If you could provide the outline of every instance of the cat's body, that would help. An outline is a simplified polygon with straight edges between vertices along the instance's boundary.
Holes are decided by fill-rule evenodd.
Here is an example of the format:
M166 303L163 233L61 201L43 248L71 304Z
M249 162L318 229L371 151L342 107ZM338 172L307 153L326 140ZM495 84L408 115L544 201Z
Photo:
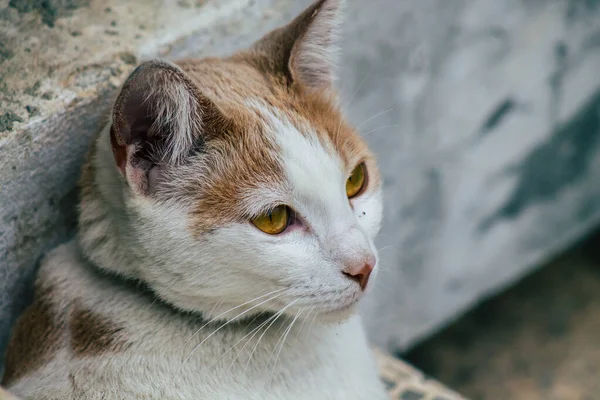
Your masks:
M140 65L127 80L117 98L110 123L97 137L82 176L78 239L52 251L42 263L36 285L35 302L19 320L9 347L3 384L25 399L386 399L355 308L376 272L377 253L372 242L381 222L381 184L372 154L339 112L331 86L333 45L341 0L320 0L287 26L269 34L250 49L227 58L183 61L177 64L155 61Z
M213 323L202 328L206 322L197 317L176 313L149 294L136 291L129 285L115 284L112 277L103 277L91 269L78 255L77 244L71 243L52 251L42 267L39 276L45 293L60 293L60 305L42 306L53 320L62 322L56 343L29 343L35 352L45 346L51 348L37 360L42 366L9 388L22 398L47 399L232 399L280 400L285 399L383 399L376 372L357 316L341 324L324 325L308 320L295 322L279 352L279 346L292 318L279 318L258 342L264 330L253 330L270 317L264 316L230 324L202 343L221 323ZM17 361L12 367L28 368ZM202 342L185 363L186 357Z

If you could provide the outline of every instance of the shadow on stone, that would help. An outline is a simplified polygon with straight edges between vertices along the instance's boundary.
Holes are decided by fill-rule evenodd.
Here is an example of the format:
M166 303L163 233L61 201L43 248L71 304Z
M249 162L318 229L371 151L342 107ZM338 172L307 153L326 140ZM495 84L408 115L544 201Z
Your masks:
M598 151L598 145L600 141L600 91L597 91L577 115L555 130L554 134L546 141L527 154L520 164L510 168L504 174L517 176L518 180L512 193L504 205L491 215L483 220L479 226L479 233L485 233L496 223L501 220L518 218L527 208L535 204L551 200L566 188L576 183L587 174L594 156Z

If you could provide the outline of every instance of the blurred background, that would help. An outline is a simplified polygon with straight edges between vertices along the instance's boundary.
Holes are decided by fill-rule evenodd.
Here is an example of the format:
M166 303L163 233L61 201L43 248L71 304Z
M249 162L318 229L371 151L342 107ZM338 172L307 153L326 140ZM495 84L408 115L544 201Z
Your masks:
M385 222L379 241L382 271L376 289L362 309L370 340L474 399L599 399L600 321L599 241L590 238L600 222L600 0L348 0L339 85L343 107L378 155L385 183ZM0 221L0 352L3 348L12 322L26 301L35 265L44 252L72 235L74 227L75 182L90 139L103 121L118 86L139 60L158 56L170 59L229 54L286 21L311 2L303 0L0 0Z

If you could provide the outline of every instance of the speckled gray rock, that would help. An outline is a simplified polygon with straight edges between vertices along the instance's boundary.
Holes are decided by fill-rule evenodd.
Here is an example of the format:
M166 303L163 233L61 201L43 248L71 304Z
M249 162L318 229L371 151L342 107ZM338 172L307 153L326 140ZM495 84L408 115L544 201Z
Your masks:
M383 271L375 293L363 307L371 339L391 349L402 348L443 324L481 297L503 287L532 268L536 263L576 239L600 218L600 109L600 6L598 1L568 0L420 0L349 0L340 86L349 116L360 128L379 155L386 186L386 219L380 241ZM257 0L47 1L48 9L9 7L9 0L0 0L0 229L0 352L13 316L25 298L22 293L41 254L72 234L76 178L90 138L101 124L118 85L139 59L160 55L168 58L225 54L247 44L302 9L310 0Z

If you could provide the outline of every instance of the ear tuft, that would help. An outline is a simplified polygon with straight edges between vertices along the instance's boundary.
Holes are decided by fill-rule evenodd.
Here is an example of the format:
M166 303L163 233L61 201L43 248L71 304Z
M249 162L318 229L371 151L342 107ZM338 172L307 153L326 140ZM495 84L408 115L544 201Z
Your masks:
M117 166L132 188L141 194L151 194L160 178L162 170L181 164L193 149L203 144L208 131L225 123L225 119L216 105L202 94L181 68L169 62L156 60L143 63L133 71L124 84L114 106L110 134L113 153Z
M195 139L200 134L201 126L202 105L198 90L181 69L174 64L164 61L155 60L143 63L135 69L125 82L114 106L112 131L116 144L123 146L135 146L140 156L155 164L161 163L178 164L192 147Z
M273 31L266 35L254 45L253 49L258 58L257 62L260 68L266 68L269 73L284 76L293 82L298 82L309 88L316 89L325 89L331 86L335 79L337 62L339 54L339 45L345 0L318 0L287 25Z
M302 36L295 43L290 56L289 68L294 78L301 81L308 86L316 88L323 88L329 86L334 82L337 69L337 64L340 52L339 42L341 38L342 14L342 8L346 3L341 0L325 0L315 3L316 7L311 11L306 30Z

